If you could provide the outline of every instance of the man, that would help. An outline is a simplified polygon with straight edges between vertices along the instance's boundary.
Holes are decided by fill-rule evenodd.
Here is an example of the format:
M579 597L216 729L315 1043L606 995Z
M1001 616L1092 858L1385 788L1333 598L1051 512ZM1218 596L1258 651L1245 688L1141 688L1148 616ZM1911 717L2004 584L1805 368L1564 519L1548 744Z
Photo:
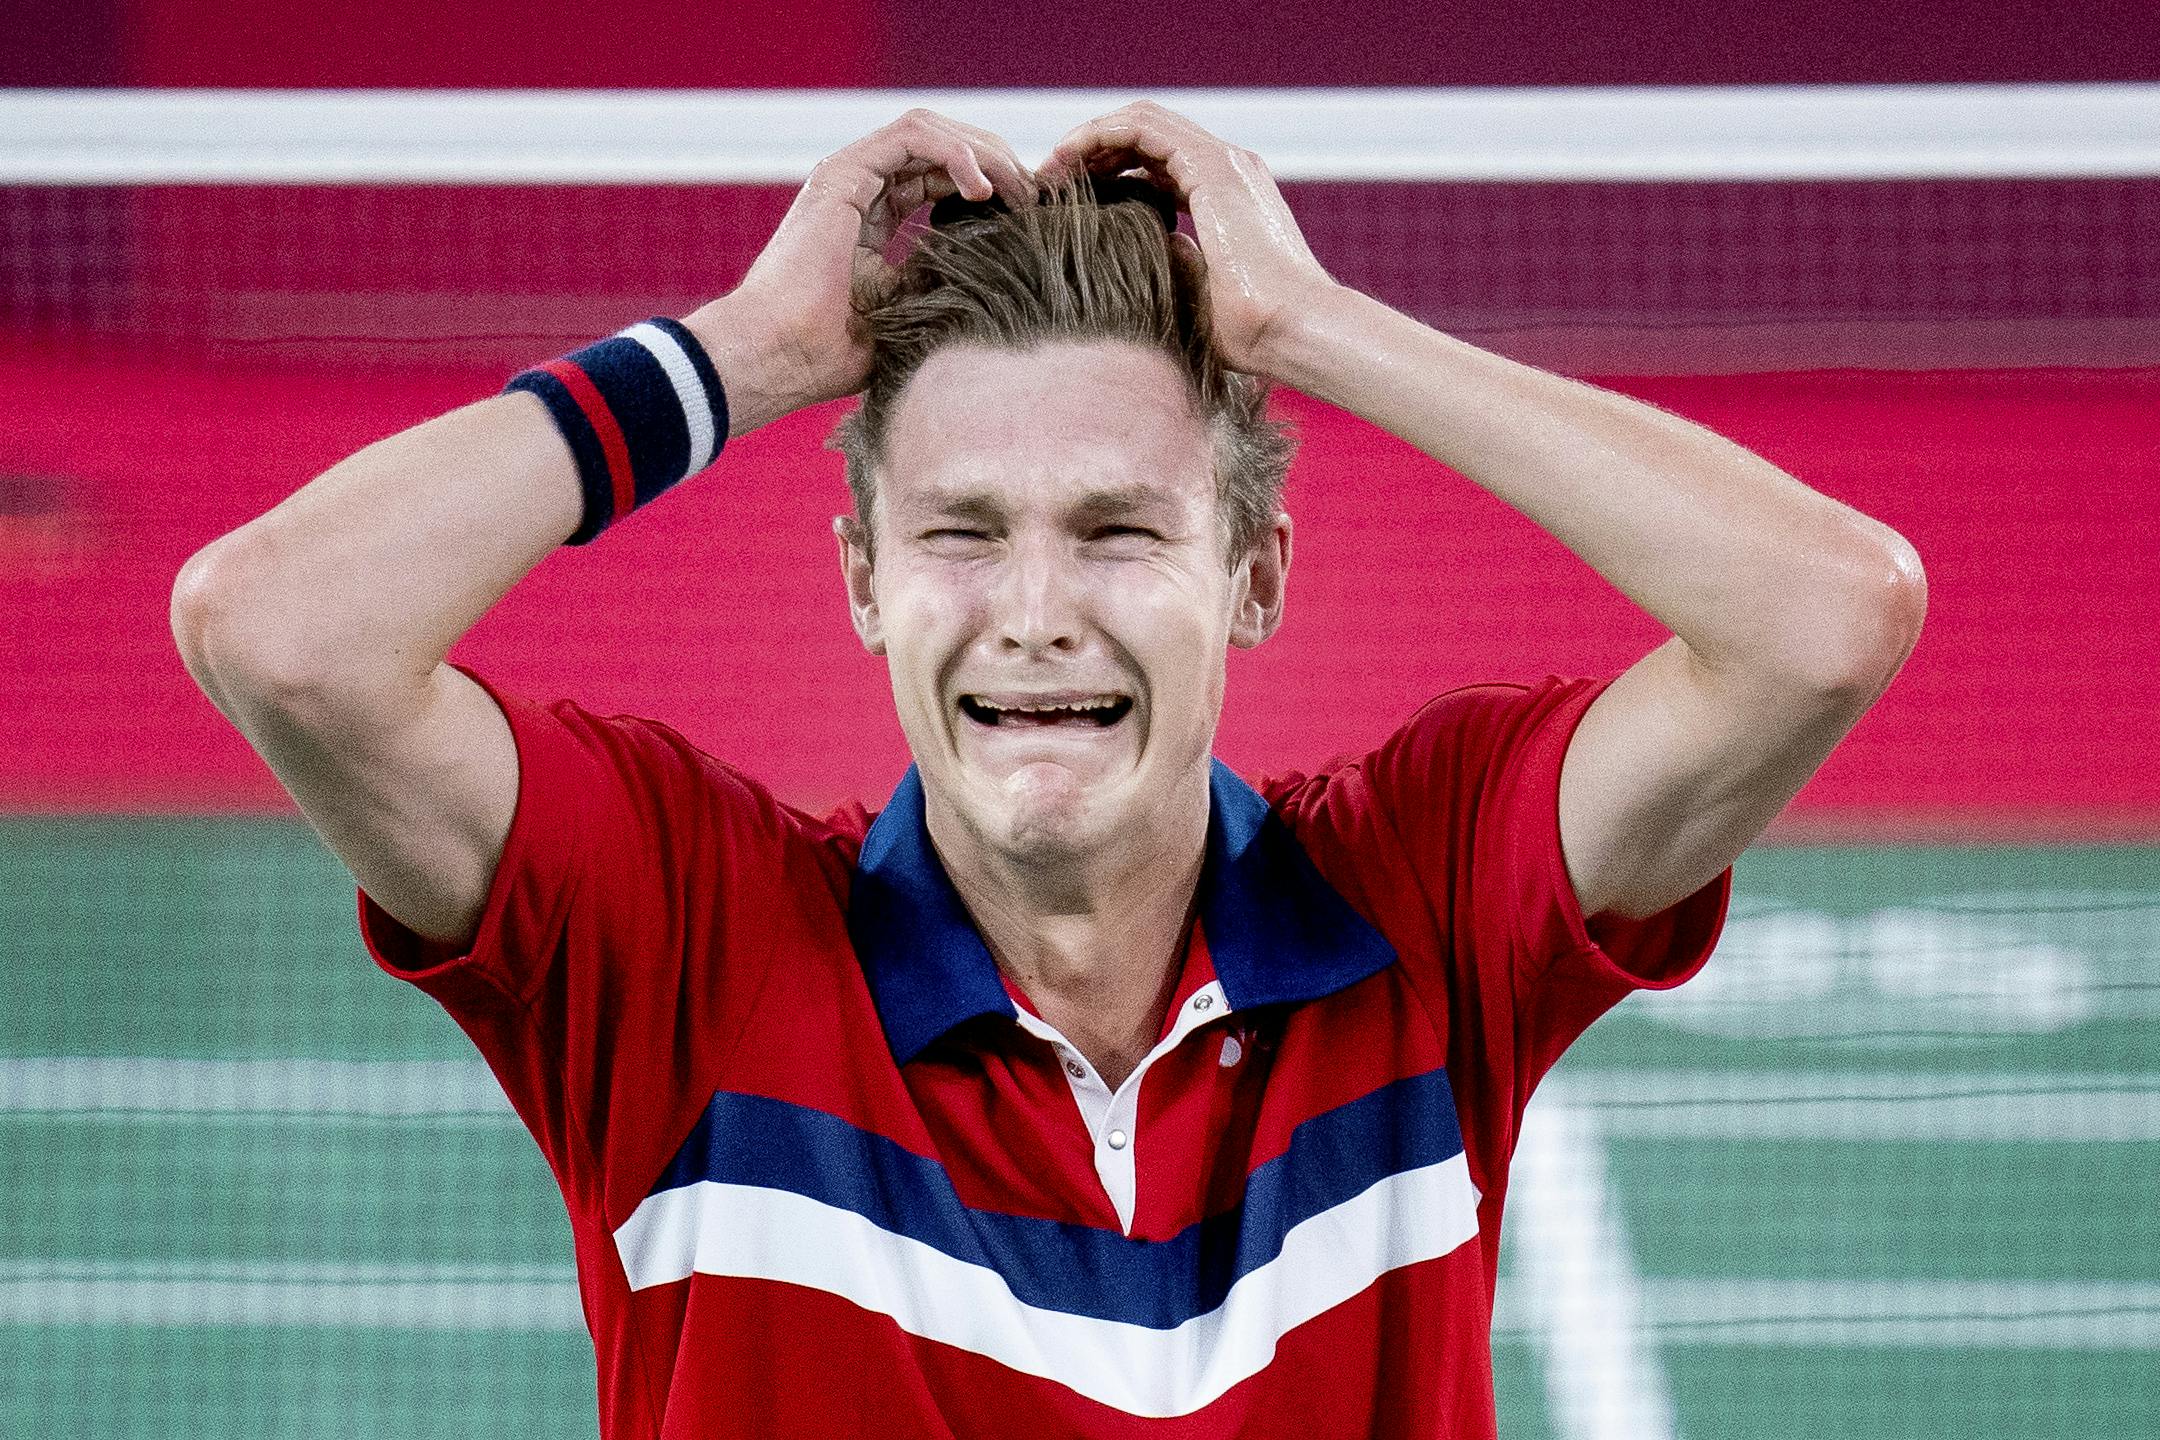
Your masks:
M1462 345L1333 282L1310 254L1263 164L1167 110L1140 103L1078 127L1032 175L997 136L918 110L821 163L741 286L648 347L693 398L707 357L733 435L815 401L865 392L839 434L857 504L835 527L854 627L887 664L914 764L881 814L802 815L657 722L530 702L442 662L454 640L558 543L587 540L653 490L649 453L701 454L691 402L642 441L629 417L655 401L596 357L368 447L189 562L174 590L174 628L193 674L264 756L359 882L362 928L378 961L436 995L484 1052L552 1164L570 1211L607 1435L1492 1435L1489 1323L1507 1161L1530 1090L1571 1039L1632 987L1679 984L1715 944L1736 858L1889 683L1916 639L1925 602L1920 562L1902 538L1686 421ZM1262 416L1257 376L1292 384L1393 432L1527 513L1675 633L1615 680L1474 686L1438 697L1368 756L1254 790L1210 759L1228 646L1261 644L1281 621L1293 530L1276 505L1288 447ZM962 208L896 272L880 252L924 201ZM1198 239L1172 237L1149 205L1110 198L1123 174L1176 196Z

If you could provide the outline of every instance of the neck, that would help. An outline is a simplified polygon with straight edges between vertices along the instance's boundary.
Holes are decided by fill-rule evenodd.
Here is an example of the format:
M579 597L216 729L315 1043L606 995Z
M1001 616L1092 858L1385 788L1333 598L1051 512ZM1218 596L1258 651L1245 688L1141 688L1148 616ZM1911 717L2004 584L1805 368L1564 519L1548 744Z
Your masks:
M1141 819L1107 852L1041 864L997 851L960 823L941 823L941 807L931 804L926 812L933 845L999 967L1046 1020L1081 1050L1115 1089L1152 1047L1171 997L1204 862L1209 799L1205 769L1175 800Z

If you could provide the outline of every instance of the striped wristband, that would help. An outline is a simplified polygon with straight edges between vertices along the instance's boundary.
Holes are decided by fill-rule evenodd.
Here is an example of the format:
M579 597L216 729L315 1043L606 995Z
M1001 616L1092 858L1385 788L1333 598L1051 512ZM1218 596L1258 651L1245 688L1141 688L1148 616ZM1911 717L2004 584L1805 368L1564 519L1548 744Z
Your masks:
M576 458L584 502L584 519L564 543L587 544L612 523L712 462L728 435L728 410L717 373L699 342L676 319L656 317L572 353L516 374L503 389L533 392L545 404Z

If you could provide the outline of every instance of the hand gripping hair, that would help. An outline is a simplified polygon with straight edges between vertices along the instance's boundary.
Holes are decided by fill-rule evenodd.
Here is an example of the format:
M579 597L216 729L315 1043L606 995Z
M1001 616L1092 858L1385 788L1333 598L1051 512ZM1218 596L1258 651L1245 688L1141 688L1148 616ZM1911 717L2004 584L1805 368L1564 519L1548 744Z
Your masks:
M1123 341L1164 352L1185 376L1189 397L1215 438L1217 492L1228 561L1233 562L1272 525L1295 442L1285 426L1266 417L1266 381L1228 369L1212 342L1207 316L1206 270L1189 247L1172 246L1179 212L1175 196L1137 175L1065 175L1043 186L1040 203L1015 210L996 198L976 202L950 195L931 206L930 223L888 284L855 296L856 315L871 345L871 372L858 408L842 420L827 444L844 455L855 512L866 540L873 532L876 485L892 413L907 383L936 349L959 342L1022 351L1045 343Z

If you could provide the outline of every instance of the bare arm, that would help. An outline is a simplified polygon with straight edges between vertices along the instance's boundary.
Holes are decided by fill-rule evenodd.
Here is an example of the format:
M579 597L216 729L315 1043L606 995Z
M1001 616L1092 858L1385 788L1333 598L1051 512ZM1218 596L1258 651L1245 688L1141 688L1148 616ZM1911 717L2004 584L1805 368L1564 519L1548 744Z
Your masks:
M1283 377L1378 424L1468 477L1534 520L1675 633L1601 693L1577 728L1562 768L1559 808L1564 857L1585 914L1652 915L1701 888L1760 834L1888 685L1916 642L1926 603L1920 558L1896 531L1815 491L1734 443L1649 405L1501 358L1438 333L1358 293L1339 288L1283 330Z
M1562 765L1559 824L1564 858L1583 911L1643 918L1687 897L1732 862L1782 808L1892 680L1916 641L1926 605L1925 576L1914 548L1888 527L1817 492L1730 441L1653 407L1473 348L1332 281L1314 259L1260 156L1224 143L1176 113L1142 102L1080 126L1057 145L1046 168L1142 166L1176 189L1191 214L1207 273L1213 334L1234 368L1282 380L1375 423L1471 479L1543 527L1675 634L1601 693L1577 728Z
M312 824L379 905L418 933L451 945L470 941L516 807L518 762L506 719L481 688L443 662L451 645L578 526L582 504L572 455L537 398L514 392L479 401L368 446L189 559L176 577L170 613L177 645L196 682L272 768ZM1000 139L925 112L914 112L822 162L740 288L683 320L709 351L729 400L731 435L740 435L794 409L851 392L860 385L868 360L849 322L849 285L908 211L957 188L983 199L995 188L1020 204L1032 199L1034 183Z

